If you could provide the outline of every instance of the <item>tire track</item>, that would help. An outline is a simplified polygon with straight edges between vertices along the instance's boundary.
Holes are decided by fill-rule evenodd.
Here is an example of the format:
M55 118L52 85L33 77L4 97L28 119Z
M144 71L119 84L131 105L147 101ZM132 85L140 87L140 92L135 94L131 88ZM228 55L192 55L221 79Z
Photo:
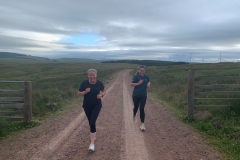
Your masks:
M57 136L51 139L49 143L45 145L36 153L29 159L34 160L44 160L49 158L52 154L53 153L61 146L63 142L67 141L68 136L69 137L76 127L80 125L81 126L80 124L83 120L85 116L84 113L85 112L81 112L74 120L70 122L70 123L64 130L57 134Z
M71 121L67 127L62 131L60 132L54 137L46 144L39 149L30 159L33 160L45 160L50 158L53 159L57 159L57 157L62 156L64 155L56 155L59 151L63 150L63 153L66 149L69 143L69 139L79 139L77 138L73 138L76 137L77 133L81 132L81 128L82 129L84 124L87 123L88 123L86 119L85 114L84 112L81 112L75 119ZM107 93L106 94L103 98L102 101L110 94L112 89L120 84L117 83L121 82L120 79L121 77L122 79L122 71L118 76L113 84L107 89Z

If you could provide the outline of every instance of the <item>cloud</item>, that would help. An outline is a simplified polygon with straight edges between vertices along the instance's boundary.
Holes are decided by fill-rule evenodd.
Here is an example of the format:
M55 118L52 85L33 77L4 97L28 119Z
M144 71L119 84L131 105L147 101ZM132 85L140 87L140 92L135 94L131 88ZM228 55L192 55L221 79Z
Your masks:
M94 1L92 0L77 0L65 1L53 0L49 1L45 0L23 2L2 0L0 8L0 51L9 51L39 56L56 57L79 57L97 59L102 59L106 58L115 59L127 59L131 58L138 59L153 59L183 61L188 61L191 54L197 59L208 59L213 61L218 58L220 53L230 61L236 61L238 59L237 54L240 50L240 9L240 2L236 0L215 0L211 1L205 0L197 1L185 0L179 1L171 0L167 1L161 0L144 1L130 0L115 1L111 0Z

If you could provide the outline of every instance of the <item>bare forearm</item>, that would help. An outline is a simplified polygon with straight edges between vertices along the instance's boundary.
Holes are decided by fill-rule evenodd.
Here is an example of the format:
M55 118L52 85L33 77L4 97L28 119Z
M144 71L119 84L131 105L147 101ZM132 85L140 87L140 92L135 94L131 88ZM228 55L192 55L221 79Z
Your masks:
M101 94L104 96L106 94L106 90L104 89L105 90L101 91Z
M132 83L129 85L134 87L139 85L139 83Z
M77 94L80 96L84 96L86 93L86 91L82 91L80 92L79 90Z
M150 82L148 82L147 87L148 88L150 88Z

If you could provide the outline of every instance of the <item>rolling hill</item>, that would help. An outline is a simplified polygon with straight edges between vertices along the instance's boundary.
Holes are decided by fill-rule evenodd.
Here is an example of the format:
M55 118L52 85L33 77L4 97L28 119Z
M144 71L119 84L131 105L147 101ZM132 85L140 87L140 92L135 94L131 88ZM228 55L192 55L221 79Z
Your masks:
M23 54L7 52L0 52L0 62L3 63L16 63L14 62L23 63L57 63L100 63L101 61L91 59L79 58L67 58L51 59L43 57L40 57Z

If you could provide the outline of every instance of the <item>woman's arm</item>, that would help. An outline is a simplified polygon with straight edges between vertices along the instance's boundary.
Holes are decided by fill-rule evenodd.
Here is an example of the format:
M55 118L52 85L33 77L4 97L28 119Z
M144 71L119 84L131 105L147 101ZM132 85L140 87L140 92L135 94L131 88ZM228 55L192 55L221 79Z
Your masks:
M80 96L83 96L89 92L90 92L90 88L86 88L86 90L84 91L78 91L78 93L76 93Z
M99 99L103 98L103 97L106 93L106 89L103 89L100 94L97 95L98 100Z
M150 88L150 82L148 82L147 87L148 88Z
M77 94L77 95L82 96L86 94L85 91L80 92L79 90Z
M137 83L132 83L131 81L130 86L133 86L134 87L139 85L143 83L143 80L139 80L139 82Z
M102 98L106 93L106 89L103 89L101 92Z

